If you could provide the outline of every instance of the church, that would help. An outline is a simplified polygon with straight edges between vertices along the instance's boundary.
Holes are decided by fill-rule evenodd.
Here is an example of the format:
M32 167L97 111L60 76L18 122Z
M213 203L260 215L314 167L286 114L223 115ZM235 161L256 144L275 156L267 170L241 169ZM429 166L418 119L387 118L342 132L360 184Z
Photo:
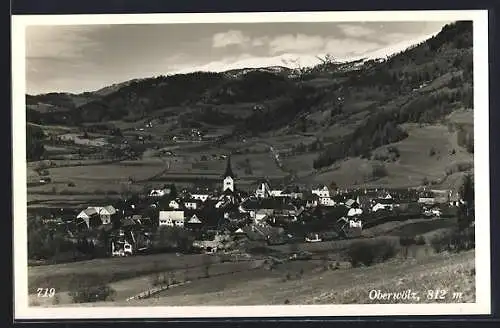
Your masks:
M225 207L230 204L234 205L237 201L237 194L235 191L235 186L234 182L235 178L235 175L232 170L231 165L231 157L229 156L227 160L226 170L222 176L222 192L216 205L216 208L220 208Z
M229 156L228 158L225 172L222 178L223 178L223 185L222 190L223 194L229 193L230 191L231 195L235 191L234 184L235 175L234 174L231 167L231 157Z

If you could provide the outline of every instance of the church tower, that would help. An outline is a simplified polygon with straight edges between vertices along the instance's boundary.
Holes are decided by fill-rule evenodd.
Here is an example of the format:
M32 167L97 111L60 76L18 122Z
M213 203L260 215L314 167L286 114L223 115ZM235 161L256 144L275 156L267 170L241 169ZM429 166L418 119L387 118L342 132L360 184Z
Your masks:
M234 180L235 176L232 170L231 165L231 158L229 155L227 162L227 164L225 172L223 178L223 186L222 191L225 192L228 190L232 192L234 192Z

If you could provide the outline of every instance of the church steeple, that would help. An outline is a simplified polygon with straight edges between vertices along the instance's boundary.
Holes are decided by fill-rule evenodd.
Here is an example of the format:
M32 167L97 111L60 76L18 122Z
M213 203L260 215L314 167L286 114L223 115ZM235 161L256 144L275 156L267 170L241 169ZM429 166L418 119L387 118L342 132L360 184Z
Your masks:
M231 165L231 157L229 156L227 160L227 164L225 172L223 178L223 184L222 191L225 192L230 192L230 193L234 192L234 178L235 176L232 170Z
M231 165L231 156L228 156L226 168L224 175L224 178L229 177L234 178L235 176L232 170Z

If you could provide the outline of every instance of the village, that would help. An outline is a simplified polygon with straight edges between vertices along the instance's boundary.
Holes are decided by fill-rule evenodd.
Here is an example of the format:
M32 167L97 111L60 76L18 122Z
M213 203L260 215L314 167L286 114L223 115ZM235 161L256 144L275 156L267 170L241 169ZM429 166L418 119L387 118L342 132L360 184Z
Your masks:
M292 185L275 190L268 181L260 181L253 193L237 189L237 179L231 167L231 157L227 155L227 167L221 178L221 187L213 190L206 188L194 188L177 191L174 184L151 190L145 195L140 195L110 204L102 204L81 209L78 213L64 208L41 218L43 223L66 235L68 239L81 244L81 239L85 238L85 245L95 247L99 244L105 249L104 256L126 256L165 251L216 253L237 249L242 240L259 241L271 245L317 242L361 237L363 228L370 227L389 221L426 217L454 217L461 202L458 194L447 190L403 189L368 189L348 190L325 185L313 186L308 189L302 186ZM185 241L179 240L179 234L161 235L164 229L181 231L187 236ZM104 233L106 238L93 237L91 232ZM159 243L158 239L173 239Z

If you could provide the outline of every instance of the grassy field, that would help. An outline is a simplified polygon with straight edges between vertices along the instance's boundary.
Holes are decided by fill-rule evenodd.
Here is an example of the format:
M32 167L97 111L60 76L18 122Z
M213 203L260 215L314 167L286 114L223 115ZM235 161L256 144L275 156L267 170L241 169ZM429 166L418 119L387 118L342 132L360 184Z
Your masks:
M396 258L390 261L372 266L355 268L341 267L336 270L327 270L310 263L294 268L286 265L270 270L265 267L197 280L185 285L168 289L155 297L139 300L116 299L112 302L105 302L78 304L78 306L169 306L230 305L272 305L293 304L297 305L316 304L363 304L386 303L419 303L452 302L470 303L475 301L475 251L469 251L464 253L454 254L443 253L422 255L408 259ZM370 290L380 290L384 292L401 292L409 289L417 293L418 299L412 300L372 300L369 296ZM432 300L427 298L427 290L443 289L449 291L444 300ZM461 299L451 299L454 292L462 293ZM285 272L289 273L289 279L284 278ZM52 304L39 304L47 306Z
M123 258L106 258L87 261L69 263L28 267L28 286L30 294L35 293L37 288L41 286L50 286L61 292L69 290L73 279L86 279L95 278L104 283L109 283L114 281L123 280L149 274L156 272L162 272L174 270L182 270L188 267L197 267L209 263L217 262L217 258L209 255L188 255L178 256L175 254L157 254L159 255L138 256Z
M389 145L397 148L401 154L397 161L385 163L388 176L370 181L372 166L380 161L356 158L350 158L337 165L332 169L321 171L313 175L312 179L317 183L334 181L340 186L364 185L369 186L413 186L422 184L425 179L429 181L444 179L439 183L446 184L445 175L446 169L454 163L473 162L473 156L457 145L456 132L450 132L446 125L435 125L421 126L409 124L404 127L408 131L409 137L399 142ZM372 151L375 154L388 146ZM447 184L454 185L452 182Z

